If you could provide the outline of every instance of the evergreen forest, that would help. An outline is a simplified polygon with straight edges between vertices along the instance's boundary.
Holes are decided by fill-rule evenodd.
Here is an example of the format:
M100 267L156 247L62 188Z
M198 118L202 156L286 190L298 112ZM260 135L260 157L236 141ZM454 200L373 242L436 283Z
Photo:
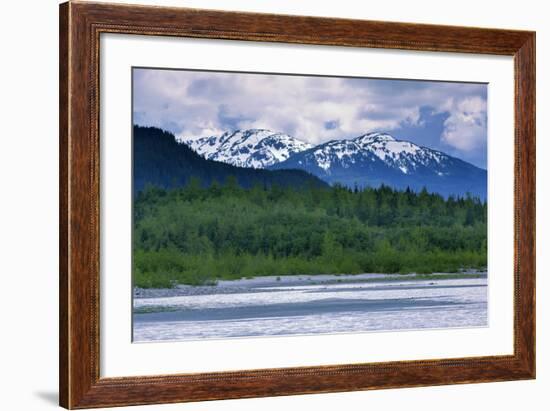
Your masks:
M445 197L425 191L397 190L388 187L352 189L338 185L328 186L301 177L299 185L281 185L275 180L240 183L238 176L229 175L221 182L208 175L207 182L197 177L188 178L183 186L165 187L148 183L134 195L133 250L134 285L147 288L172 287L177 284L202 285L215 284L218 280L260 276L374 273L453 273L468 269L485 269L487 262L487 204L476 197Z

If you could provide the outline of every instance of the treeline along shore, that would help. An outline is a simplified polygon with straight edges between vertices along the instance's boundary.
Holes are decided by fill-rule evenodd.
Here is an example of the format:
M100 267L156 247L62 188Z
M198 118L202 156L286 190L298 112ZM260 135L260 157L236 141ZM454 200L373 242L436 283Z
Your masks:
M446 198L423 190L417 193L410 190L398 191L385 186L378 188L351 189L341 186L326 187L312 186L299 188L257 184L243 189L234 177L230 176L223 182L212 181L207 184L196 178L190 178L184 187L167 189L148 185L134 196L133 258L134 286L145 288L165 288L180 284L198 285L215 284L217 280L259 276L374 273L451 273L466 269L485 269L487 262L487 203L471 196Z

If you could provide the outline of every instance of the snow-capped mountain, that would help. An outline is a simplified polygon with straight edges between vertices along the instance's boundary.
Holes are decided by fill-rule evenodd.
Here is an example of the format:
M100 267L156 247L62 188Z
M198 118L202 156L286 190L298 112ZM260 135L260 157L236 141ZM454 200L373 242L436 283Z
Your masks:
M349 186L377 186L384 184L397 188L409 187L418 190L424 187L431 191L447 195L453 194L462 195L468 192L486 198L486 171L466 162L439 151L417 145L412 142L397 140L387 133L369 133L349 140L333 140L296 154L284 161L271 165L269 169L302 169L332 184L337 183Z
M367 133L352 139L334 140L314 146L286 134L263 129L250 129L227 132L219 136L204 137L197 139L181 139L191 148L206 159L227 163L235 166L260 169L299 169L304 170L331 184L339 183L350 187L379 186L383 184L396 188L410 188L419 190L425 187L430 191L446 195L463 195L468 192L485 199L487 190L487 175L486 171L464 161L439 151L417 145L408 141L398 140L386 133Z
M272 165L286 160L294 154L310 149L312 145L285 134L263 129L250 129L248 130L239 130L225 133L220 136L203 137L198 139L185 138L181 140L199 154L208 159L247 168L266 168Z

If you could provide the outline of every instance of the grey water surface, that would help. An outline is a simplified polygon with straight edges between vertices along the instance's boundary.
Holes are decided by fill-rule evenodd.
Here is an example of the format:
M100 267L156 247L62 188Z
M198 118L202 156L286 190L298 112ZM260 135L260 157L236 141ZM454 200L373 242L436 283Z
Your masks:
M396 275L364 274L359 275L341 275L262 277L232 281L221 281L215 286L180 286L174 289L152 290L135 289L134 293L133 338L135 342L200 339L342 333L459 327L487 327L487 275L474 275L445 279L419 279L414 275Z

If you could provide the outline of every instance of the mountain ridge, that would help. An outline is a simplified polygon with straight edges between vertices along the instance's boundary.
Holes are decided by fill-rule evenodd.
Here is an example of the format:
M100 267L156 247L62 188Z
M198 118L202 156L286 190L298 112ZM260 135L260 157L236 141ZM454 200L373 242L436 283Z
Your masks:
M185 142L204 157L223 162L230 162L253 168L265 168L270 170L297 169L303 170L331 184L337 183L350 187L379 186L383 184L400 189L410 188L416 190L420 190L425 187L429 190L446 196L472 194L485 199L487 194L487 171L441 151L421 146L406 140L399 140L385 132L369 132L350 139L332 140L314 146L283 133L262 129L228 131L218 137L208 137ZM265 157L266 152L272 153L277 152L278 156ZM290 148L284 146L289 141ZM217 147L221 147L220 152L216 152Z

